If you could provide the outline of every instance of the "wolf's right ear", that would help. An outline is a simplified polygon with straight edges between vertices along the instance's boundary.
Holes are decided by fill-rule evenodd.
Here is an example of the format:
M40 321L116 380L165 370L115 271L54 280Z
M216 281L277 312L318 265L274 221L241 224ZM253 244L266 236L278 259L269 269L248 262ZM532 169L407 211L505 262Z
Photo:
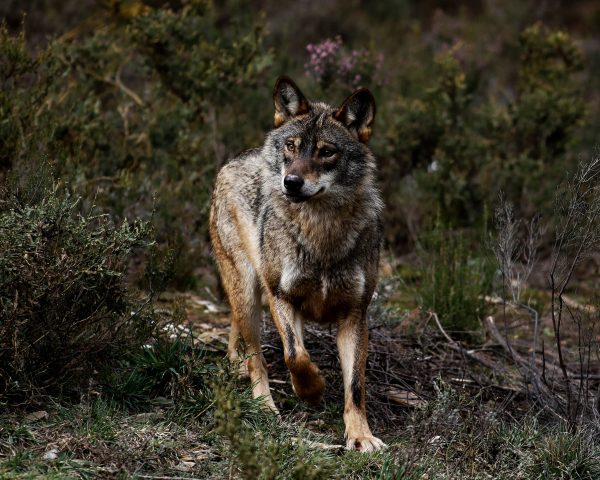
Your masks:
M277 80L274 88L273 97L275 109L274 122L275 127L278 127L293 117L307 113L310 108L309 103L296 84L288 76L280 76Z

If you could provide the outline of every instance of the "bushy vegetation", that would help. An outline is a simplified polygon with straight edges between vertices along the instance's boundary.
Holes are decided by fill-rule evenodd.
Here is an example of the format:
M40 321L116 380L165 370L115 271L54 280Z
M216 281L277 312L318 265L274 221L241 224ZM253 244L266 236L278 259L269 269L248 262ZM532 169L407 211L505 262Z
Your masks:
M99 364L113 359L138 346L148 338L153 328L152 319L144 304L130 295L125 280L125 273L134 251L148 244L148 226L142 223L114 225L106 216L96 214L92 209L85 215L77 213L78 200L53 189L35 203L23 203L17 198L9 196L2 199L0 209L0 336L0 395L16 396L20 400L32 393L58 393L64 388L69 392L88 381Z
M442 478L506 478L531 479L554 478L593 479L600 473L600 451L593 439L594 431L585 428L572 431L564 424L550 426L537 416L525 416L519 424L509 420L510 410L500 406L493 411L477 396L470 396L467 392L451 388L442 382L436 385L437 397L426 408L416 413L413 422L415 448L429 463L429 471Z
M586 118L581 90L582 52L567 33L536 23L517 34L508 28L496 39L511 57L501 75L491 64L487 74L476 54L475 34L464 27L465 40L448 40L446 18L437 21L433 45L424 41L420 31L407 29L401 36L400 51L389 52L387 43L376 46L340 36L308 42L295 58L276 58L270 48L264 20L246 2L232 2L217 6L208 1L198 0L159 7L141 2L118 2L32 56L26 45L27 31L15 36L3 26L0 32L0 50L2 137L0 164L5 170L30 158L46 158L54 167L54 173L85 199L96 197L96 203L116 218L148 215L152 208L159 242L179 247L175 283L188 288L198 281L193 267L207 266L206 208L215 172L232 154L259 144L271 121L270 88L274 78L284 70L297 76L310 96L337 101L359 84L371 87L378 98L377 132L373 146L379 160L386 205L388 243L397 251L414 242L421 230L440 210L444 220L458 226L481 225L485 203L492 208L499 191L504 190L523 214L550 213L553 190L562 173L564 163L576 158L578 134ZM492 14L480 21L498 28ZM389 20L403 26L405 20ZM397 63L408 56L409 64Z
M388 202L388 222L396 226L411 221L413 230L438 211L445 220L459 226L473 226L483 223L484 205L493 206L499 192L504 191L519 207L520 213L530 216L537 212L551 213L554 183L559 177L570 148L574 145L576 131L584 118L584 105L578 93L575 75L581 68L581 53L565 32L553 32L538 24L523 31L520 38L516 74L518 78L514 91L507 101L498 98L499 94L483 93L478 73L460 60L459 46L440 53L434 58L433 81L414 97L402 95L392 99L393 111L383 129L392 157L384 162L384 188ZM415 194L414 190L398 187L396 180L409 174L413 177L414 187L421 200L420 207L410 206L409 198ZM406 210L420 208L407 219ZM405 208L398 208L401 202L409 203Z
M178 248L174 282L183 287L194 286L193 268L206 264L207 254L206 228L207 208L214 174L231 152L251 146L260 127L251 122L259 105L251 88L257 85L270 57L263 47L261 26L247 14L223 20L209 1L197 0L175 9L150 7L137 4L137 8L107 10L83 26L81 35L56 41L33 57L27 50L25 32L16 37L9 34L5 25L0 30L0 64L2 91L0 95L2 135L0 158L5 170L31 159L45 158L53 167L55 176L68 182L67 187L88 201L93 197L97 206L115 219L149 216L154 211L153 220L159 243ZM261 100L268 104L267 89L260 92Z

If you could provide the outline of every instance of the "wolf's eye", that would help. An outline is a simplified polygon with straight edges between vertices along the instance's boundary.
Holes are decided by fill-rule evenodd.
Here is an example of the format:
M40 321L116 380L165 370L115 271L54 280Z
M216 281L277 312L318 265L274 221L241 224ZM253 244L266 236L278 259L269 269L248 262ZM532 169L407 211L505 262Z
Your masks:
M328 148L323 148L319 151L319 155L322 157L329 158L333 156L336 152L332 149Z
M290 152L293 152L295 149L295 143L292 141L287 141L285 144L286 149Z

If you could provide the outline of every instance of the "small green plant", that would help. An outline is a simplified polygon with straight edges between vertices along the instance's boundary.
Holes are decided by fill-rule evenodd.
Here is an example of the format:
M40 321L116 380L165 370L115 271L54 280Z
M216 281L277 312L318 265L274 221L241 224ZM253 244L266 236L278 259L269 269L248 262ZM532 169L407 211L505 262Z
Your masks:
M118 425L117 414L113 408L104 400L100 398L96 398L84 403L78 407L79 413L78 417L79 423L75 425L79 432L87 438L92 444L100 442L109 442L114 441L118 434Z
M329 478L334 476L334 466L331 456L325 452L309 448L303 440L301 433L294 429L281 424L271 412L266 411L263 401L248 400L249 391L240 392L235 389L235 375L230 367L224 364L219 371L212 386L214 394L216 408L214 414L218 433L224 436L230 443L230 461L234 467L238 469L243 479L255 479L287 478L292 479L312 479ZM296 438L291 438L294 433Z
M429 234L424 236L420 249L420 255L423 268L423 275L418 290L421 307L425 310L437 313L443 326L452 334L459 336L468 336L479 331L481 319L485 313L486 304L484 296L491 291L494 269L491 263L481 254L477 255L477 250L462 233L449 230L438 219Z
M102 373L103 394L114 404L132 411L144 410L153 405L182 401L186 398L193 399L196 410L207 406L210 400L206 395L206 378L209 374L204 359L204 351L192 345L192 336L179 336L173 340L159 336L149 343L130 353L117 365L113 365Z
M23 446L27 446L35 443L35 437L30 428L24 423L13 421L5 421L0 427L0 450L13 450L18 447Z
M217 431L230 441L232 457L230 460L239 466L243 478L251 479L264 478L274 478L277 471L277 464L272 451L265 455L259 455L260 447L270 451L273 443L263 438L257 439L249 427L242 422L242 412L241 401L234 388L234 379L230 370L223 368L218 372L218 381L213 383L213 390L215 397L215 419L217 423Z
M581 431L574 433L566 431L555 431L544 435L533 456L526 470L528 478L535 479L559 478L579 480L590 480L600 478L600 450L591 439L590 432Z

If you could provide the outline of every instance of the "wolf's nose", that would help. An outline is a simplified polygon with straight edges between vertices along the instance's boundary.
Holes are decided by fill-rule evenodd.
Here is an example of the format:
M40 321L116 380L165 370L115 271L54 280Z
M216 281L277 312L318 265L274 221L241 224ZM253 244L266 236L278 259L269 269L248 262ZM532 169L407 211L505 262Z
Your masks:
M291 174L285 176L284 181L284 185L286 189L290 192L299 192L302 187L304 183L304 179L298 175Z

